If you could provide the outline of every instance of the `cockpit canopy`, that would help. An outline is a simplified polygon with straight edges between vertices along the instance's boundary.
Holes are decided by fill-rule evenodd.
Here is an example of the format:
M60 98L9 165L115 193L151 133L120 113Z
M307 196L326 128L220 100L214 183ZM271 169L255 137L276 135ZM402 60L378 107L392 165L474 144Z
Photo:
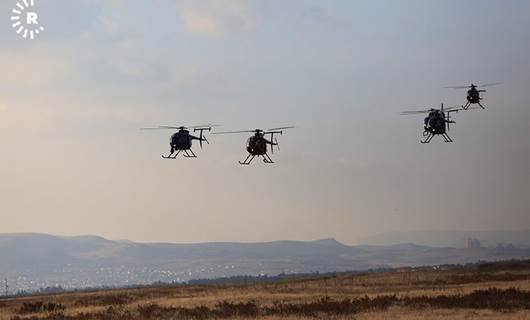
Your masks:
M254 144L255 138L256 137L250 137L247 139L246 146L247 148Z

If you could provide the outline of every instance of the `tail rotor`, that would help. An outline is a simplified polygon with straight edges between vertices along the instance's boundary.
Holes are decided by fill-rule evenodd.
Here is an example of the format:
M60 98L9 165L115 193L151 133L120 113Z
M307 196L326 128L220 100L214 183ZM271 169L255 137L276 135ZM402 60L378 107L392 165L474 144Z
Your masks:
M207 127L205 128L196 128L195 127L194 132L198 131L200 132L199 139L199 143L201 150L203 147L203 141L209 144L209 142L205 137L203 133L206 129L209 133L211 131L211 127Z
M281 130L279 131L275 131L269 132L267 133L271 135L271 141L270 139L271 145L271 153L274 154L274 146L275 148L275 145L279 152L280 150L280 149L277 138L273 135L278 134L282 135L283 133L283 131Z

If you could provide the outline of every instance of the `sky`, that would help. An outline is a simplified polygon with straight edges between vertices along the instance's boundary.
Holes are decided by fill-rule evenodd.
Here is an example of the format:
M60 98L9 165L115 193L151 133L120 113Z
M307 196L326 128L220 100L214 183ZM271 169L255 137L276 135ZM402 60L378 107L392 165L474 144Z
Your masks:
M352 245L363 237L388 231L435 229L469 230L530 229L530 0L448 0L372 1L326 0L36 0L36 9L45 31L34 40L22 39L11 27L10 15L16 0L0 2L0 233L35 232L68 235L94 234L110 238L149 242L269 241L282 239L307 240L331 237ZM219 130L237 130L295 125L279 138L280 151L271 156L276 163L270 166L258 161L245 168L236 163L246 157L246 135L209 136L210 146L194 149L199 158L164 161L159 155L168 153L170 131L139 131L140 127L158 125L192 125L207 123L220 124ZM399 116L401 111L465 103L465 90L441 89L448 85L465 85L472 83L503 82L484 93L486 109L457 113L450 134L455 142L447 145L439 136L428 145L420 144L423 116Z

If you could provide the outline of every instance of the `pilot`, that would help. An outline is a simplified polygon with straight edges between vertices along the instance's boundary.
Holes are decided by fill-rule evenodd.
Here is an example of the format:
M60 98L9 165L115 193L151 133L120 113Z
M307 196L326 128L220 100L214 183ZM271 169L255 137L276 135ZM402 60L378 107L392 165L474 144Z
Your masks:
M475 99L476 100L478 94L476 90L472 88L468 91L468 95L467 98L468 102L472 103Z

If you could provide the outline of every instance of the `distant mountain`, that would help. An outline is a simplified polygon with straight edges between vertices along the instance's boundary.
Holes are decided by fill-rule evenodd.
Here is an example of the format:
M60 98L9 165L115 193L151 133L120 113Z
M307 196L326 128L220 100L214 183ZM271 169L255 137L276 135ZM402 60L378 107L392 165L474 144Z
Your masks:
M409 244L386 246L363 245L359 246L347 246L331 238L313 241L279 241L259 243L211 243L189 244L154 243L137 243L123 240L113 241L94 236L62 237L40 234L0 234L0 278L8 277L11 288L29 290L58 285L67 288L79 288L101 286L120 286L136 284L148 284L159 281L169 282L203 278L215 278L240 275L275 275L280 274L364 270L373 268L463 263L481 260L495 260L530 257L530 249L519 249L514 247L480 248L439 248Z
M377 235L367 237L360 239L360 243L374 245L390 245L404 243L414 243L419 245L423 245L435 247L455 247L462 248L467 247L467 239L478 239L482 246L496 246L499 244L512 244L519 247L530 248L530 230L512 231L504 231L500 230L494 231L464 231L442 230L423 230L421 231L398 232L400 231L382 233Z

